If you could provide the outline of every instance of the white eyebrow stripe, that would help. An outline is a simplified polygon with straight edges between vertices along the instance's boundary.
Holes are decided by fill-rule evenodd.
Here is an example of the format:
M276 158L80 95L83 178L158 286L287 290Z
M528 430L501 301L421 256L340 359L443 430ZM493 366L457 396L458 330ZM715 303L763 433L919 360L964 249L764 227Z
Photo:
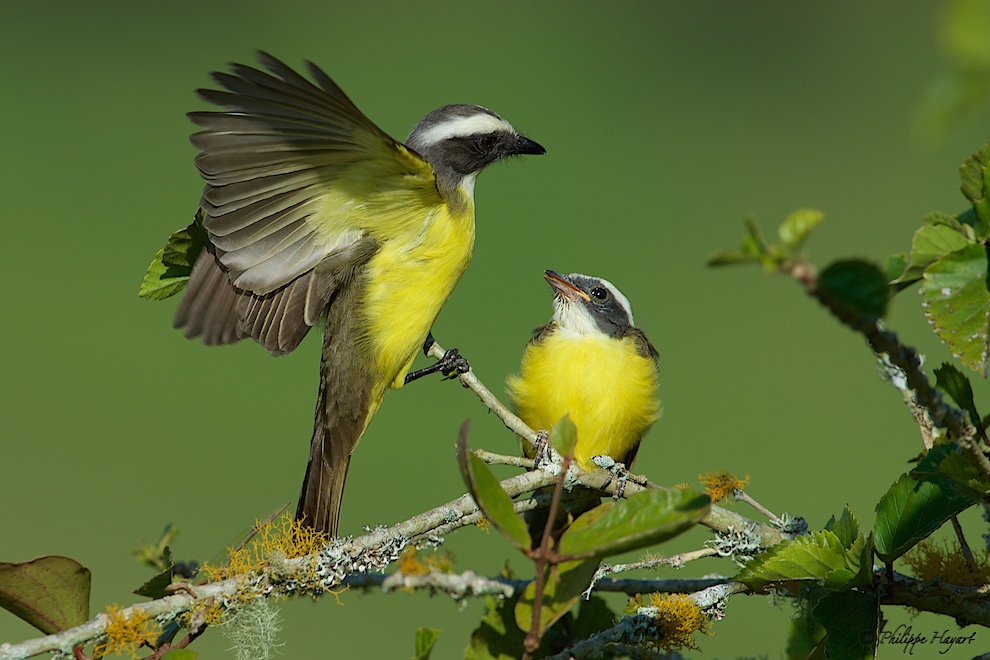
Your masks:
M486 134L499 131L515 133L513 127L503 119L482 113L473 115L451 118L427 129L417 136L417 141L424 145L432 145L451 138Z

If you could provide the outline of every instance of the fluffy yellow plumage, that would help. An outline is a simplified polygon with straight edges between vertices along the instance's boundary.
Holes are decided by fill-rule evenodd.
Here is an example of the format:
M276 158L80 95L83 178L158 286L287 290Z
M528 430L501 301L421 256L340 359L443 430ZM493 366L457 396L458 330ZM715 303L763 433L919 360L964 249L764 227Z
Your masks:
M551 429L564 414L569 414L577 430L576 460L582 469L595 469L591 458L602 454L630 465L643 437L662 412L657 393L657 355L643 334L633 326L628 302L609 282L576 274L564 277L548 271L547 278L557 291L554 319L535 333L523 356L520 375L508 378L507 389L519 416L533 429Z

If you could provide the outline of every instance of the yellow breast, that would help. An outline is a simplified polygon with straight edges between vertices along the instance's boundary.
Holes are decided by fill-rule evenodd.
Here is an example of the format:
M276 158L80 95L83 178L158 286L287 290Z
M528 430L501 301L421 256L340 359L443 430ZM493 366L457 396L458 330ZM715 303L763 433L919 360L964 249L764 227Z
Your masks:
M366 267L366 289L362 309L365 348L374 358L391 387L401 388L404 377L440 311L469 263L473 248L475 232L473 203L469 200L456 211L443 202L415 214L413 222L393 223L390 235Z
M657 397L657 375L654 362L639 355L632 340L592 336L567 335L555 331L538 344L530 344L524 354L520 375L511 377L508 382L508 391L519 415L533 429L551 429L560 418L569 414L577 429L576 461L584 469L594 469L591 457L606 454L619 462L640 443L645 433L660 416L660 403Z

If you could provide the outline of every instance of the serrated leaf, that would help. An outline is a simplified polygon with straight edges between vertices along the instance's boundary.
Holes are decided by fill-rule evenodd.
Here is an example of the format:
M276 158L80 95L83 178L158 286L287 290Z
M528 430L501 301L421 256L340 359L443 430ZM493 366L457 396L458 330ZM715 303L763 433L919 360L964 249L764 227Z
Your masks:
M948 216L935 216L927 220L923 226L916 231L913 237L909 262L911 266L917 267L922 269L926 268L937 260L946 255L973 244L972 238L968 236L963 227L956 219Z
M855 574L850 587L865 587L872 582L873 567L874 534L872 530L868 536L859 535L846 552L846 567Z
M985 376L990 348L990 335L987 328L990 323L990 292L987 287L987 253L984 245L970 244L944 256L926 268L921 288L926 314L936 333L964 365Z
M200 209L190 225L171 234L164 248L158 251L145 276L139 291L139 297L152 300L163 300L182 291L186 286L194 264L209 239L202 222L204 212Z
M879 318L884 316L890 295L886 277L875 265L859 260L844 260L833 263L819 275L819 288L851 309L865 315Z
M549 440L556 451L562 456L572 456L577 439L577 430L569 415L565 414L555 425L550 434Z
M916 477L909 473L902 475L881 498L877 505L874 529L877 555L885 562L889 563L901 556L918 542L931 534L952 516L962 511L974 502L948 478L936 476Z
M879 619L879 602L875 596L857 591L848 591L839 593L828 594L821 598L812 610L813 618L826 629L825 654L830 658L840 658L844 660L874 658L877 644Z
M601 558L647 547L670 539L685 531L709 514L711 502L708 496L688 488L678 488L667 491L656 489L638 493L623 501L605 503L578 517L560 538L558 551L564 555L592 556Z
M967 377L951 363L943 362L941 366L933 370L937 378L936 386L951 397L954 402L962 409L967 411L973 424L978 426L981 420L976 408L971 384Z
M749 562L734 579L756 590L761 590L772 584L786 584L796 582L812 581L823 583L829 574L837 570L846 568L846 551L836 535L828 531L817 531L775 545Z
M580 598L582 594L591 583L600 563L597 558L564 562L557 566L557 580L551 570L548 566L539 620L539 633L541 637L547 629L567 613ZM532 620L536 585L535 580L528 585L515 608L515 622L519 629L529 631Z
M846 549L850 548L859 535L859 525L858 520L847 504L843 510L838 521L833 515L825 526L825 529L834 533Z
M532 542L526 526L521 517L515 513L512 502L486 464L469 450L467 442L467 421L462 428L457 447L457 455L463 478L470 493L486 518L516 547L523 550L530 549Z
M825 219L821 211L813 209L799 209L790 214L780 226L778 232L783 245L791 255L797 255L811 232Z
M441 629L424 628L417 628L415 642L415 651L414 660L428 660L441 633Z
M89 602L91 582L91 572L75 560L63 556L51 555L20 563L0 562L0 606L48 635L83 624L89 619Z
M978 221L973 225L977 235L981 239L986 237L990 231L990 202L987 198L990 185L990 172L988 172L987 164L990 160L990 143L987 143L980 151L966 159L960 167L961 189L963 193L971 203Z
M167 589L172 583L172 565L170 549L166 546L163 553L163 562L164 566L162 571L148 580L132 593L154 599L159 599L169 594Z
M515 596L508 599L498 599L492 596L485 596L486 613L478 627L472 632L468 646L463 653L464 660L516 660L520 654L526 634L515 623L515 606L519 597Z

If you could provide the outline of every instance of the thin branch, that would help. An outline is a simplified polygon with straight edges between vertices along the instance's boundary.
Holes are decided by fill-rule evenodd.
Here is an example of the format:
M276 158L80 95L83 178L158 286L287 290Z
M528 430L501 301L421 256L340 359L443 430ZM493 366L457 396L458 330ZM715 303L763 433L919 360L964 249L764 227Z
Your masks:
M475 376L472 369L459 375L458 378L464 387L471 389L488 408L498 416L509 429L518 436L526 440L533 446L536 442L536 433L520 418L513 413L489 390ZM427 354L436 359L441 359L446 351L438 343L434 342Z
M953 585L940 581L930 583L895 572L892 580L888 580L885 572L881 569L877 574L885 583L880 599L881 604L905 606L920 610L953 617L959 625L976 624L990 628L990 584L979 587L964 587Z
M400 589L413 591L427 589L432 592L440 591L459 601L469 596L495 595L504 598L509 598L515 593L513 586L499 580L478 575L472 571L467 571L461 574L440 572L435 570L423 575L409 575L400 571L393 573L382 580L381 587L384 592Z
M590 586L581 594L584 600L590 598L591 592L595 590L601 580L610 575L635 570L650 570L665 566L669 566L680 569L687 563L694 560L719 555L718 550L708 547L702 549L678 554L668 557L659 557L632 563L620 564L613 564L604 563L600 566L593 577Z

